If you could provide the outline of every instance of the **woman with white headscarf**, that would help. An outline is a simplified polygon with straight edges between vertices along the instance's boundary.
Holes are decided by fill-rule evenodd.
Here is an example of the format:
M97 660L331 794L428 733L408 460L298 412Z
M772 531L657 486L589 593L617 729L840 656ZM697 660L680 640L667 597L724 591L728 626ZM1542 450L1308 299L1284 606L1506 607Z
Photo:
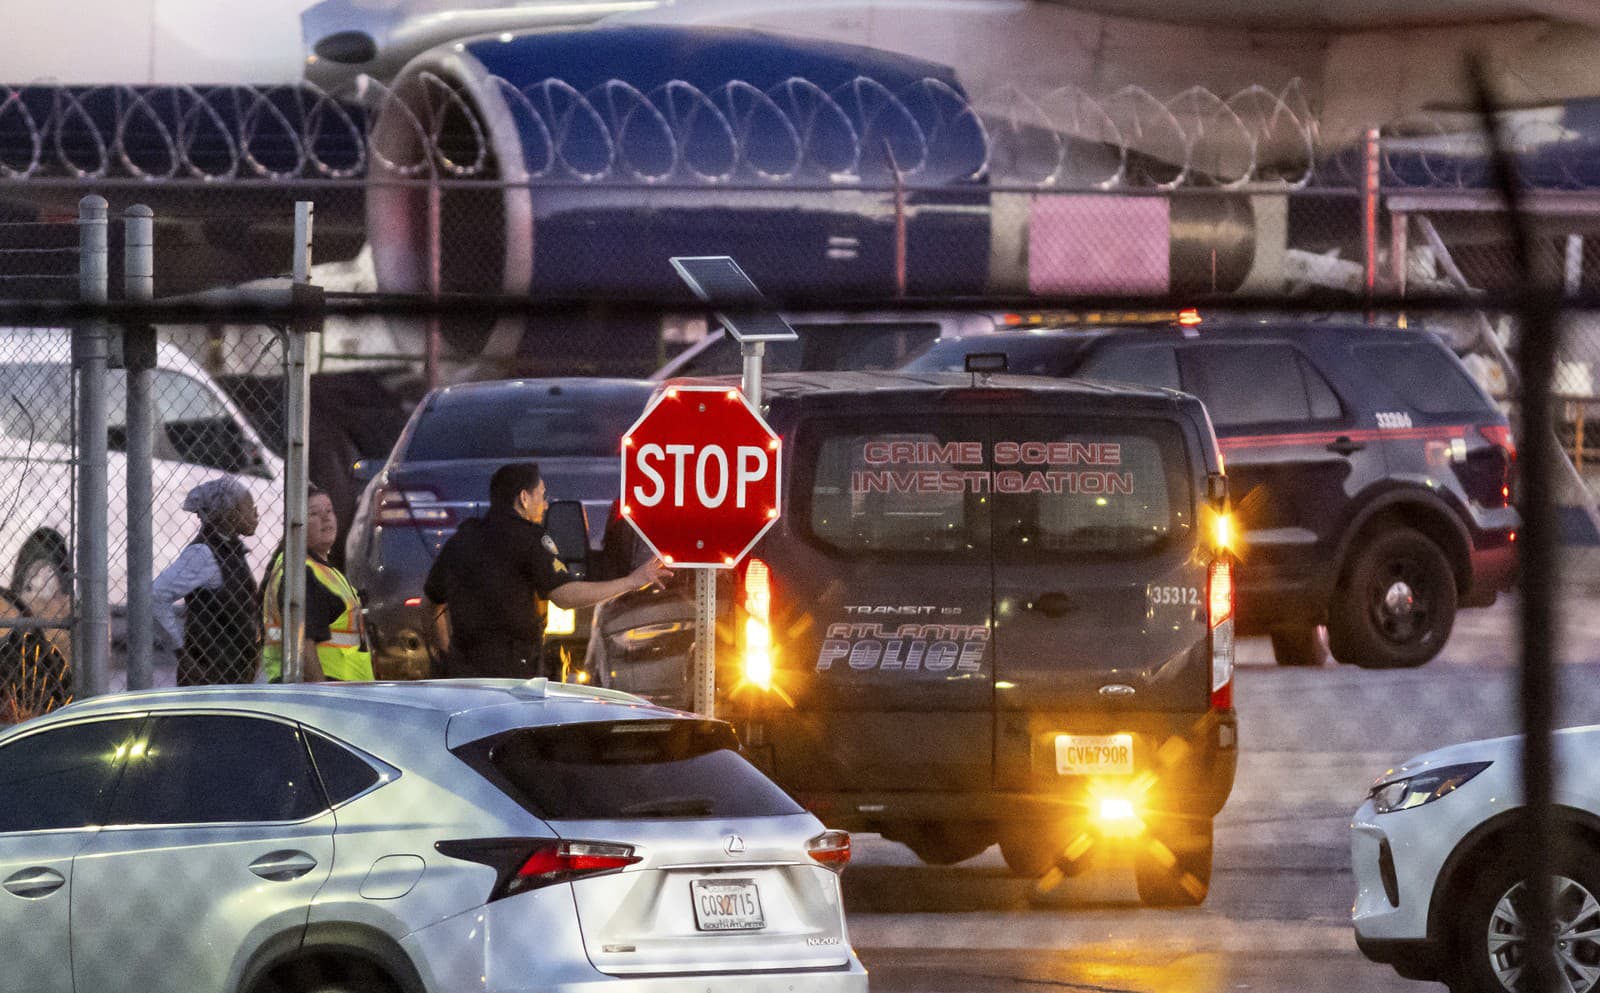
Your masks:
M170 644L178 646L177 685L251 682L255 676L258 639L256 585L247 561L242 536L254 535L259 517L249 490L236 479L222 476L192 488L184 499L183 510L199 515L201 526L196 539L154 580L155 622ZM187 611L180 637L174 604L184 598Z

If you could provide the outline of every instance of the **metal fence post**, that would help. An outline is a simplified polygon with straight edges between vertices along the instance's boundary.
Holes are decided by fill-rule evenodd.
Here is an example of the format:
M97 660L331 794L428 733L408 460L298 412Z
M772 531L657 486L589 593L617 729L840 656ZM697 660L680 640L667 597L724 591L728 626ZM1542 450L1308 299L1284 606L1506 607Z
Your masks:
M428 190L427 231L428 291L432 300L437 301L442 289L442 195L436 173L430 175ZM426 341L424 357L425 388L431 390L438 385L440 373L439 367L441 347L442 321L437 312L430 312L426 322Z
M127 688L132 691L153 686L153 447L155 426L151 386L156 357L155 328L149 325L129 325L123 329L123 351L126 374L126 418L127 448L126 471L128 530L127 563L128 591L127 616ZM132 302L153 300L153 211L146 205L134 205L125 210L124 298Z
M281 617L281 631L283 658L282 679L284 683L302 682L304 670L303 647L305 624L305 581L308 462L307 438L309 431L309 380L307 331L293 327L289 328L286 360L285 453L285 530ZM309 283L313 231L314 205L308 201L296 201L293 281L297 284Z
M1367 305L1366 322L1374 323L1376 317L1371 308L1371 302L1376 292L1378 272L1378 233L1381 190L1381 129L1369 127L1364 134L1362 196L1363 289Z
M1552 869L1559 839L1553 803L1557 772L1553 738L1557 679L1555 664L1559 649L1558 598L1560 587L1560 553L1555 472L1558 454L1551 387L1559 349L1561 294L1552 266L1539 254L1515 162L1506 146L1484 63L1476 59L1469 64L1470 77L1490 152L1491 174L1502 199L1521 290L1518 368L1522 391L1522 437L1517 440L1522 469L1520 566L1522 587L1519 607L1521 660L1522 774L1526 822L1519 824L1518 852L1528 872L1525 899L1518 909L1525 937L1520 988L1532 993L1550 993L1564 985L1556 959L1555 916Z
M78 437L80 465L77 495L80 525L76 551L77 593L80 605L73 643L73 657L81 677L74 693L81 698L106 693L109 681L108 494L107 328L104 322L93 318L74 330L74 350L80 385ZM105 303L108 298L108 203L102 196L90 195L80 199L79 230L80 255L79 296L86 303Z

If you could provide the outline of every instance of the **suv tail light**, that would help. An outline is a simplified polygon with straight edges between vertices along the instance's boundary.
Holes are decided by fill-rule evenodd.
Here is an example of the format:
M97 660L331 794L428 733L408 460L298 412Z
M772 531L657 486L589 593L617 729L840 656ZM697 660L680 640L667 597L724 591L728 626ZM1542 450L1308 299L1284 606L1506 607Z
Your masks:
M773 670L771 624L772 580L770 567L761 559L752 557L747 560L742 575L742 603L745 615L741 655L743 680L763 690L771 689Z
M1512 501L1512 490L1514 486L1517 451L1511 428L1506 425L1481 425L1478 429L1481 436L1501 450L1502 463L1497 479L1491 481L1491 485L1497 485L1498 491L1494 499L1484 501L1486 506L1495 507L1508 506Z
M435 846L440 853L450 857L486 865L496 870L498 878L489 898L490 902L526 891L590 876L615 872L641 861L632 846L609 842L501 838L437 842Z
M380 526L405 526L443 528L455 526L455 515L448 507L438 506L439 498L433 491L424 489L402 489L394 487L383 487L375 496L375 519Z
M806 845L807 852L812 859L837 873L842 873L851 858L851 838L848 832L837 830L829 830L809 840Z
M1514 460L1516 456L1516 448L1511 428L1507 425L1487 425L1478 427L1480 434L1487 440L1505 450L1509 458Z
M1234 671L1234 589L1231 560L1225 556L1219 556L1210 564L1208 576L1208 611L1212 642L1212 667L1210 705L1212 709L1223 710L1232 708L1232 683Z

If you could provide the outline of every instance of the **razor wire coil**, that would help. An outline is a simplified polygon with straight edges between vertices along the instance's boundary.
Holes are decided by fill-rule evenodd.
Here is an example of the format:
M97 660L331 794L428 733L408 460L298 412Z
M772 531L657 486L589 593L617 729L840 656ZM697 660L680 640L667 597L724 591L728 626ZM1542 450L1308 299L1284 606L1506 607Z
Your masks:
M934 77L894 88L865 75L829 89L797 76L764 88L736 79L709 90L675 79L647 90L615 78L583 90L555 77L520 86L496 76L469 84L421 70L389 86L367 76L337 95L312 85L0 88L0 180L131 178L152 181L337 180L381 177L687 187L808 182L847 188L888 181L912 185L978 183L1045 189L1121 190L1349 188L1361 181L1360 149L1326 147L1317 116L1298 80L1278 90L1256 85L1225 96L1196 86L1164 100L1137 85L1100 95L1072 86L1034 94L1011 87L973 97ZM1381 167L1385 185L1440 189L1467 188L1485 181L1480 141L1447 115L1413 114L1383 128ZM1507 129L1510 145L1542 157L1530 181L1545 188L1580 189L1600 184L1590 165L1594 141L1548 120L1535 119ZM494 124L513 126L515 147L495 131Z

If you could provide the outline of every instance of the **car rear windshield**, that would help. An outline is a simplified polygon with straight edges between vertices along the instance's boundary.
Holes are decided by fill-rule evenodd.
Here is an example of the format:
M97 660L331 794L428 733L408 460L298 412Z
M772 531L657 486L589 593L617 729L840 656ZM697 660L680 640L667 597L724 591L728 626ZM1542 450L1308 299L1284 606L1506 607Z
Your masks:
M1152 418L1076 417L1006 413L974 416L929 415L817 420L808 424L797 463L801 468L798 516L815 540L844 555L936 556L1009 559L1124 558L1153 553L1187 537L1193 528L1193 510L1189 466L1180 431L1173 422Z
M1356 352L1370 371L1376 375L1415 411L1430 414L1478 414L1492 411L1493 407L1454 357L1443 345L1433 342L1414 341L1362 344L1355 347Z
M637 389L614 392L570 392L555 394L543 389L525 399L512 390L440 398L420 417L406 453L406 461L487 458L601 457L618 454L621 437L642 413L652 388L642 385Z
M519 801L538 816L550 820L777 816L801 813L802 809L783 791L739 754L737 740L729 725L713 721L675 719L667 721L629 721L574 724L518 730L496 738L488 749L487 762Z

